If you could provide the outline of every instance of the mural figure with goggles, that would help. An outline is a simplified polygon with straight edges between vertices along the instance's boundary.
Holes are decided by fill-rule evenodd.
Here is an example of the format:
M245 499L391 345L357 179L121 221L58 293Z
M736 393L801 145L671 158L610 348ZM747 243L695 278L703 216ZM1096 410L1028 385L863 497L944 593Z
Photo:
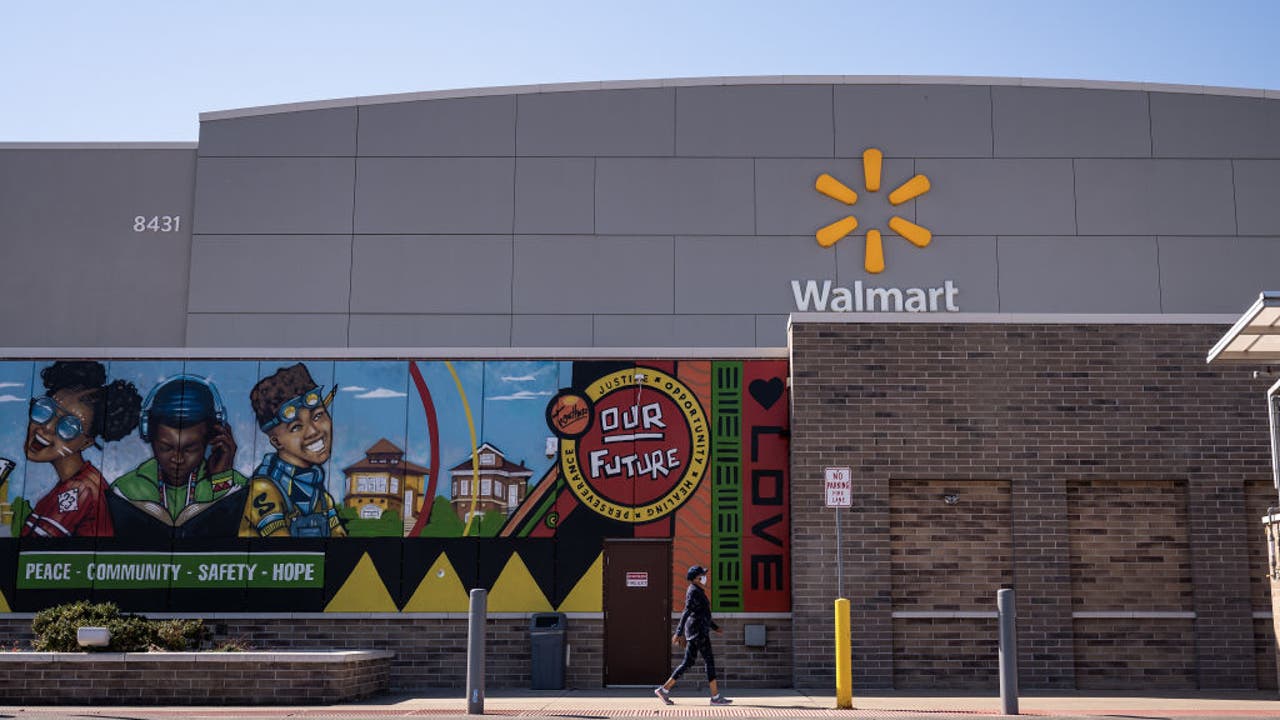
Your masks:
M328 410L337 388L325 396L302 362L282 369L258 382L251 391L250 398L257 422L277 452L266 454L250 481L239 531L240 536L315 537L345 536L346 532L338 516L334 500L326 489L324 465L332 454L332 422Z
M50 463L57 475L57 484L37 502L23 526L22 537L112 536L115 529L105 501L107 485L98 469L82 455L85 450L96 445L96 437L112 443L132 433L139 420L141 398L133 384L120 380L107 384L105 367L97 361L58 361L40 371L46 394L31 401L27 436L24 448L27 460L34 463Z
M187 526L179 535L236 535L240 508L221 513L223 522L215 522L212 516L204 514L215 502L244 488L249 481L233 467L237 447L227 419L227 413L216 387L207 378L181 373L166 379L152 389L142 404L139 433L143 441L151 446L153 457L116 480L109 501L118 536L135 536L153 528L165 532L172 526Z

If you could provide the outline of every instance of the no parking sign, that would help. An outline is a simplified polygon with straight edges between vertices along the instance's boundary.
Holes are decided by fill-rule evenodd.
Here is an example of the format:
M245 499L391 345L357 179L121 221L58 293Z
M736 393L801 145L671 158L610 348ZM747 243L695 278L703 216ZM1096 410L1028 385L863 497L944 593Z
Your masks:
M852 483L850 467L826 467L825 472L825 487L826 507L852 507Z

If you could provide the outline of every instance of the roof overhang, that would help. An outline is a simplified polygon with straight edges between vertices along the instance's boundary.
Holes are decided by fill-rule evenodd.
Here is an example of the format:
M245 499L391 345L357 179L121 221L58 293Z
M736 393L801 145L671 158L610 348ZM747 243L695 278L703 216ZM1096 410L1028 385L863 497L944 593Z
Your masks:
M1280 363L1280 291L1263 291L1257 300L1210 350L1207 357L1207 363L1226 362Z

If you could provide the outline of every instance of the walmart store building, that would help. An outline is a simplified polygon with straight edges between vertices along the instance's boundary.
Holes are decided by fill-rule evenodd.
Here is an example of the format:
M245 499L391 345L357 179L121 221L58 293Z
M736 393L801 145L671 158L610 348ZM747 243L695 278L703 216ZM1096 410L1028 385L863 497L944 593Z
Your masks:
M726 687L833 685L832 598L851 598L855 688L996 687L996 589L1017 589L1022 688L1275 688L1276 665L1260 518L1274 502L1261 378L1246 367L1207 367L1204 354L1273 278L1280 259L1280 98L1272 91L1011 79L771 77L530 86L349 99L204 114L198 144L0 145L0 459L0 637L28 638L30 612L74 598L103 599L153 614L198 614L221 633L271 648L391 647L397 689L462 685L467 589L490 589L490 685L525 686L531 677L530 612L566 612L570 686L658 682L672 667L667 638L689 564L710 566L714 609L728 630L716 647ZM166 476L155 443L167 423L208 443L201 466ZM289 410L329 414L303 452L274 435ZM205 416L172 419L161 412L174 385L217 400ZM852 507L825 508L826 468L851 468ZM63 436L51 419L78 413L84 427Z

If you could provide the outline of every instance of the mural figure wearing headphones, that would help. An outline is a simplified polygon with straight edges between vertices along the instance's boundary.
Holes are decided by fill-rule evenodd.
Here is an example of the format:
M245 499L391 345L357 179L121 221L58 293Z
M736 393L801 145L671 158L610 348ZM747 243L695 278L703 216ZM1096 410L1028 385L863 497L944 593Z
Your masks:
M139 431L142 440L150 445L154 456L113 482L112 510L117 522L117 536L136 534L127 530L136 522L146 522L140 518L129 519L130 514L120 499L165 526L183 526L225 496L243 490L248 480L233 467L237 446L227 419L226 409L216 388L209 380L195 375L181 374L166 379L152 389L142 404ZM201 535L212 534L235 535L233 523L222 532L210 527L202 528Z

